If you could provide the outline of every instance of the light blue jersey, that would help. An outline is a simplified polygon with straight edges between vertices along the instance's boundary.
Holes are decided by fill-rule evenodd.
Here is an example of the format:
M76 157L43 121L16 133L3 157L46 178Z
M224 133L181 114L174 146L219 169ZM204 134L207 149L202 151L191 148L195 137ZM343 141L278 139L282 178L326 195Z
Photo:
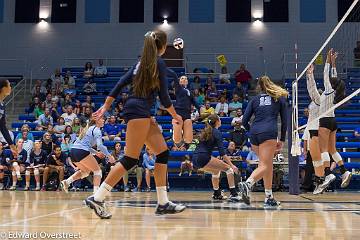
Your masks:
M98 150L103 153L107 156L111 155L110 154L106 147L103 145L102 138L102 134L100 128L99 128L95 126L90 126L85 135L82 139L78 137L72 147L72 148L77 149L88 151L92 153L96 153L97 151L93 149L93 145L94 147L96 145Z

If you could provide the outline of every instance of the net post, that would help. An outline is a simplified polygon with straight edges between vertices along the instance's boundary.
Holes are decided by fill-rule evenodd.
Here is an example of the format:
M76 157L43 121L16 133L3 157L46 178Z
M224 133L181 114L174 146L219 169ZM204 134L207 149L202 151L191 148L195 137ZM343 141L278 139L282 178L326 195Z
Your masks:
M295 141L296 139L292 139L292 130L293 132L292 126L293 123L292 120L293 109L292 104L289 105L288 115L289 113L288 120L288 125L287 123L288 129L288 170L289 190L289 194L293 195L297 195L300 193L299 182L299 156L292 156L291 147L292 149L292 141L294 140Z

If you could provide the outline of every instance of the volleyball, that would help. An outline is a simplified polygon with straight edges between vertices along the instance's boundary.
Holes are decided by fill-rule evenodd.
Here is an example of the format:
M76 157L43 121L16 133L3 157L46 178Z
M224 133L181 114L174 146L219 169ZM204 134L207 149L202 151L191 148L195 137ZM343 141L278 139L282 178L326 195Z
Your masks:
M176 38L175 40L174 38L173 45L174 47L179 50L179 49L183 49L184 45L184 42L182 38Z

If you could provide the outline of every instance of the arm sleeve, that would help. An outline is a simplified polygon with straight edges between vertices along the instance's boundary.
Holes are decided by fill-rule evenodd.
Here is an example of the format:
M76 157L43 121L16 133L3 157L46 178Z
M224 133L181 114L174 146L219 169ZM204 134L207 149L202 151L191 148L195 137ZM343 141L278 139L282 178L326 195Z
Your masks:
M168 91L168 82L166 76L168 71L165 63L163 60L159 59L158 62L159 75L160 83L160 87L159 96L161 104L166 108L169 108L172 104Z
M281 134L280 141L284 142L285 140L287 128L287 104L285 98L281 97L283 98L280 98L280 108L281 126Z
M315 104L320 105L320 95L317 89L316 83L313 74L308 74L306 75L307 81L307 89L310 97Z
M8 130L6 126L5 115L1 117L0 122L0 131L2 134L4 138L9 145L13 145L13 142L11 138Z
M329 73L330 69L330 65L329 63L325 63L324 72L324 81L325 93L330 93L334 91L331 85L330 80Z
M167 77L169 77L173 79L174 83L174 86L176 92L181 86L180 86L177 74L172 70L168 68L166 68L167 72Z
M250 128L249 122L251 117L253 113L253 104L254 100L251 100L247 106L247 107L243 116L242 123L246 130L249 130Z
M110 93L109 96L115 98L119 95L122 89L126 86L131 83L133 76L133 74L135 67L133 66L122 76L113 89Z
M96 143L98 150L99 150L107 156L111 155L106 147L106 146L103 145L102 139L102 135L100 129L96 129L95 133L94 131L94 136L96 139Z
M216 130L214 131L216 131L214 135L215 139L218 149L220 156L222 156L226 155L225 150L223 144L223 139L220 131Z

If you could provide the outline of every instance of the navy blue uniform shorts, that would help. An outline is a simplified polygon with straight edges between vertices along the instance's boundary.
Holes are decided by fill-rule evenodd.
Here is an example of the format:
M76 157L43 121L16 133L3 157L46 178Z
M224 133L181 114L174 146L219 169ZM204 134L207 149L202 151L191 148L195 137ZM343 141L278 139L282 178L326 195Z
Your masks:
M73 163L74 162L79 162L89 155L90 155L90 152L82 149L78 149L72 148L70 151L70 157Z
M251 144L257 146L258 146L264 142L268 140L272 140L277 139L277 132L264 132L266 133L252 134L251 133L250 140Z
M193 163L196 168L202 168L207 165L211 158L212 157L208 155L210 154L204 153L194 153L192 157L192 161Z

